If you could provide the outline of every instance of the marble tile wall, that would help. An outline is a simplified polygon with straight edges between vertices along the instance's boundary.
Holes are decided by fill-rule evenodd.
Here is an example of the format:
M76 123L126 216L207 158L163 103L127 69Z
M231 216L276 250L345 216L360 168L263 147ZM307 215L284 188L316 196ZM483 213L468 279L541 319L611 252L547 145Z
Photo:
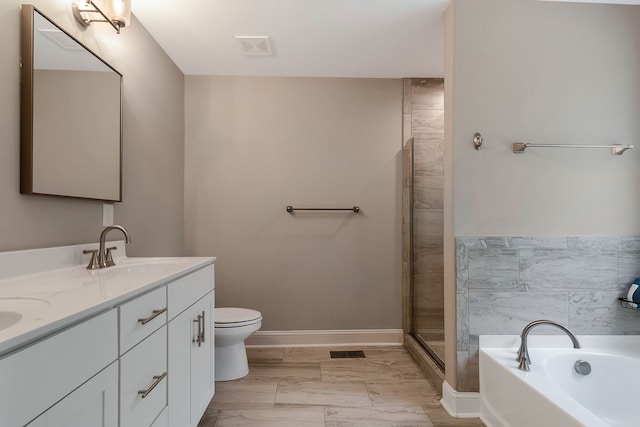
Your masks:
M640 236L622 237L456 237L457 321L457 391L478 391L478 336L484 334L519 334L524 326L531 321L544 318L558 321L566 325L576 334L640 334L640 311L621 308L616 298L624 295L630 283L640 275ZM557 333L554 329L540 329L539 333Z

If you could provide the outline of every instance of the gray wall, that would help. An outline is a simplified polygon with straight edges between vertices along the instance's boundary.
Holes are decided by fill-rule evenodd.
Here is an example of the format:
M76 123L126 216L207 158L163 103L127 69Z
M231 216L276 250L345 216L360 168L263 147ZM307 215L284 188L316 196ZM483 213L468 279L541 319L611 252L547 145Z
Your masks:
M259 309L263 315L263 330L356 329L401 328L401 154L402 80L364 79L220 77L187 76L186 81L186 167L185 189L186 248L189 255L216 255L216 302L218 306L238 306ZM289 204L301 207L345 207L360 205L362 213L286 213L285 208Z
M115 221L131 230L133 241L127 249L130 255L181 255L183 251L184 91L184 76L133 16L131 26L118 35L106 24L95 24L83 31L73 18L68 1L39 0L31 2L44 13L103 57L124 75L124 139L123 202L115 205ZM19 195L19 48L20 32L19 17L21 1L5 0L0 3L0 23L4 36L0 40L0 138L0 250L13 250L93 242L97 241L102 225L102 206L101 202ZM78 117L90 113L78 104Z
M512 142L588 144L637 144L640 138L640 7L590 4L542 2L531 0L456 0L453 89L453 140L455 153L454 198L455 232L456 236L481 235L633 235L640 232L640 193L637 188L640 177L640 146L619 157L610 155L607 150L531 149L521 155L512 154ZM475 131L483 133L485 143L480 151L474 150L471 140Z
M586 326L603 317L629 317L614 305L620 281L610 279L620 273L618 246L600 242L587 253L568 247L553 260L537 259L545 253L522 248L488 249L481 254L468 252L469 294L450 295L456 290L452 245L455 236L558 236L568 245L566 236L584 235L619 236L640 234L639 149L629 151L622 156L611 156L607 150L532 149L521 155L512 154L512 142L594 144L636 144L640 137L640 7L629 6L541 2L530 0L455 0L449 12L447 91L447 142L453 149L445 154L445 162L451 165L450 181L454 216L451 227L445 225L446 311L458 314L457 326L463 329L465 312L470 316L468 337L483 333L513 333L523 326L523 315L513 317L526 299L533 309L524 314L531 319L555 315L576 327L579 332L629 332L626 321L610 323L604 329ZM477 389L477 368L470 343L457 343L455 331L447 330L447 354L457 356L458 370L447 370L447 381L462 391ZM571 273L557 276L557 268L585 270L610 262L584 283L566 282ZM553 313L553 304L543 298L559 298L574 305L574 317L565 311ZM483 134L485 143L480 151L473 150L472 137L477 130ZM519 282L501 280L500 267L520 276ZM593 294L573 294L581 286ZM464 263L458 263L458 276L465 274ZM499 292L518 292L505 298ZM456 343L463 352L456 353ZM524 293L538 292L535 297Z

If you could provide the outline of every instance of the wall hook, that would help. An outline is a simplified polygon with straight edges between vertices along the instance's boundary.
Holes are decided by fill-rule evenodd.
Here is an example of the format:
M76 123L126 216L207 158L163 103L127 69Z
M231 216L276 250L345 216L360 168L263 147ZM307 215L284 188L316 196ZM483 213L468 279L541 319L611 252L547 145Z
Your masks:
M474 149L479 150L482 145L483 141L483 137L482 136L479 132L477 132L474 134L473 141Z

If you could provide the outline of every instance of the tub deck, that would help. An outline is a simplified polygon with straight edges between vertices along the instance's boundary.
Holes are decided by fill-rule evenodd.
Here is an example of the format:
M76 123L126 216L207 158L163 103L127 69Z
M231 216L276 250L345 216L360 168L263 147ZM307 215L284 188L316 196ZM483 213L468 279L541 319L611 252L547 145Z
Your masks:
M569 338L563 335L530 335L529 340L529 351L531 358L530 372L519 371L516 359L520 341L520 336L480 336L480 375L481 419L490 427L628 427L640 425L635 410L637 383L629 373L636 373L640 368L640 336L578 336L583 348L573 350ZM577 375L572 366L578 359L590 362L594 368L589 376Z

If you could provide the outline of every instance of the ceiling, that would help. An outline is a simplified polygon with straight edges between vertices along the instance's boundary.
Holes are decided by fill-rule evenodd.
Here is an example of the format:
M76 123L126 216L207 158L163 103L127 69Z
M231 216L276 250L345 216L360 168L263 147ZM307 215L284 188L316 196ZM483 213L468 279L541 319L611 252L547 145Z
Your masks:
M401 78L406 77L444 77L444 13L451 0L133 0L133 13L163 48L185 75L297 76ZM272 45L273 56L246 56L235 36L268 36ZM638 4L640 0L564 0L568 2Z
M354 77L400 78L405 77L444 77L444 13L450 0L133 0L133 13L186 75L222 75ZM234 36L269 36L274 54L270 56L246 56Z

